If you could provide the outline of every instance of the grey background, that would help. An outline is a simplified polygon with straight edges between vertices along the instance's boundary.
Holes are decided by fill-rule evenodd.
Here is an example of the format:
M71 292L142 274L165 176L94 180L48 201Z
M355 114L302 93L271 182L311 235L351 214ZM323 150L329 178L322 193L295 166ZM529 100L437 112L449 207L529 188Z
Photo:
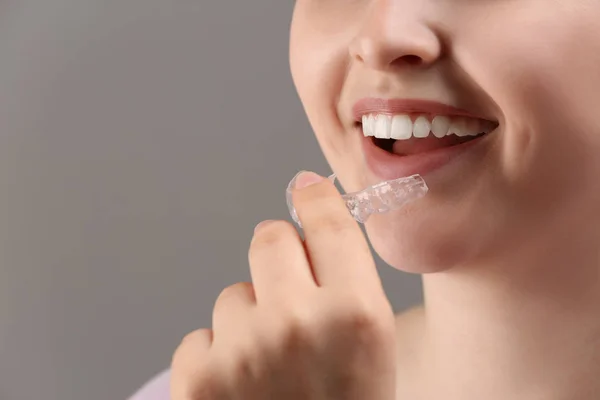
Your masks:
M171 353L185 332L210 324L211 306L223 287L248 278L246 252L255 222L269 218L288 218L283 189L299 168L329 173L305 118L288 73L287 38L293 1L253 0L2 0L0 9L0 400L92 400L123 399L169 364ZM398 310L420 300L419 279L384 267L380 269L393 304Z

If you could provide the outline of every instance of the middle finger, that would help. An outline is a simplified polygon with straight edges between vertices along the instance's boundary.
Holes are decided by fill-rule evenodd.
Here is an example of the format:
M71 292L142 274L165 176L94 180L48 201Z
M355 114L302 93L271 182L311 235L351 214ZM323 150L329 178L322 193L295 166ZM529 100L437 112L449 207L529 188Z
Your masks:
M249 258L250 270L256 294L258 305L262 302L281 301L286 297L295 295L317 286L301 239L294 226L285 221L268 221L256 227L249 252Z

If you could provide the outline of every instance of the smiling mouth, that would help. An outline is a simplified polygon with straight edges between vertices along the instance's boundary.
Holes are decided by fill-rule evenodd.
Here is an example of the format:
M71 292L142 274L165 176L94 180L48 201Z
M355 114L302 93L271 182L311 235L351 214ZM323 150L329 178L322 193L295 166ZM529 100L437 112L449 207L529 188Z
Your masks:
M464 116L431 115L412 113L390 115L385 113L371 113L362 115L362 120L355 123L361 130L364 136L372 140L375 145L389 153L400 156L413 155L433 151L438 149L456 146L469 142L487 135L498 127L498 122Z

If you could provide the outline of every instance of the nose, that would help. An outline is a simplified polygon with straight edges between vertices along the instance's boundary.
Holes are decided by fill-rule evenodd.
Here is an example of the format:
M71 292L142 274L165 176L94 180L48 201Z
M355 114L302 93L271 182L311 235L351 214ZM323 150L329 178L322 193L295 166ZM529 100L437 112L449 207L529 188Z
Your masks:
M422 1L373 0L370 8L365 15L358 33L353 39L349 47L350 54L354 59L374 69L381 70L388 70L408 66L428 66L436 62L440 58L442 51L442 43L439 36L427 23L425 18L426 14Z

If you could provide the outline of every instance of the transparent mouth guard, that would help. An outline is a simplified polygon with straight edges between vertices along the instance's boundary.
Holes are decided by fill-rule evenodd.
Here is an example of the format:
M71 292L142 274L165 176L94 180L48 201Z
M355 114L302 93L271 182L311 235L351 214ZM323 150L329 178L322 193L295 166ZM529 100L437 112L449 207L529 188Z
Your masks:
M421 198L426 195L429 189L422 177L419 175L412 175L412 176L386 181L379 183L357 192L342 195L348 209L351 214L357 222L364 224L371 215L377 213L384 213L401 208L408 203ZM286 193L286 198L289 211L292 218L299 227L302 227L294 206L292 200L292 181L288 186ZM335 173L328 178L334 183L336 179Z

